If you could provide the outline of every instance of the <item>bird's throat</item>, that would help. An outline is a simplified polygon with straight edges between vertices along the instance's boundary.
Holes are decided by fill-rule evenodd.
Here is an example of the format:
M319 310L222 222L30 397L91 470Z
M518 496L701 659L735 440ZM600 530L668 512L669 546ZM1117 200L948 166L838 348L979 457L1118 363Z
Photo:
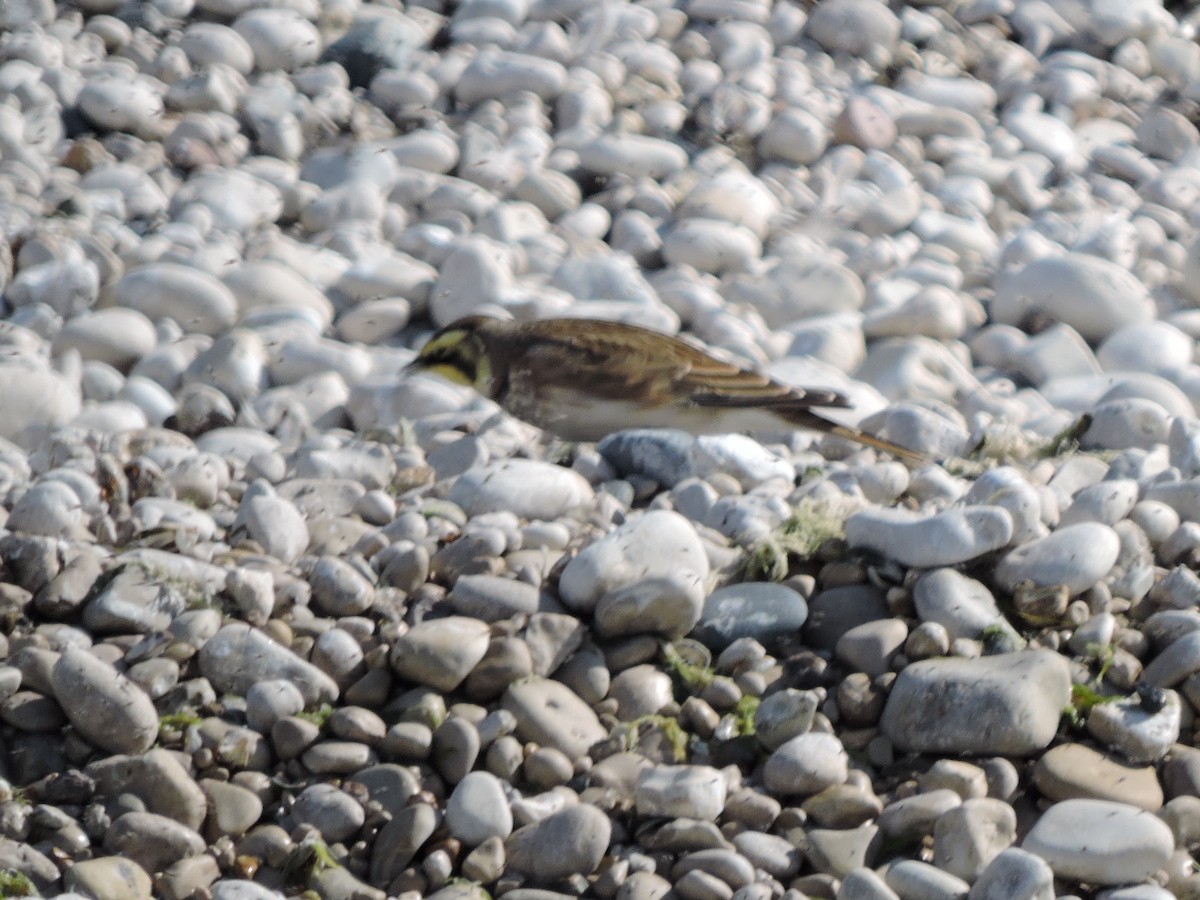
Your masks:
M476 387L476 383L472 381L462 369L456 366L444 363L432 365L427 367L427 371L454 383L472 387Z

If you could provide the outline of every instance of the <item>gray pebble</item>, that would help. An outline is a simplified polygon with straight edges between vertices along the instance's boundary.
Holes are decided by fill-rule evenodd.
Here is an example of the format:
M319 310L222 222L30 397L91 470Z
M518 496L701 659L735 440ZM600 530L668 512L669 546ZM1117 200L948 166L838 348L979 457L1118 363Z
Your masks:
M934 864L943 871L973 883L996 856L1013 844L1017 835L1017 816L1009 804L997 799L984 797L967 800L939 817L934 828Z
M203 779L199 784L208 799L210 810L209 822L218 834L238 836L244 833L257 823L263 812L263 801L253 792L236 784L208 779Z
M268 483L260 479L253 484L243 497L234 525L235 530L242 529L270 555L288 563L296 561L309 545L309 530L304 518L293 504L277 495Z
M63 879L63 887L77 896L139 898L148 898L152 896L152 879L145 869L135 861L117 856L102 856L93 859L81 860L69 868Z
M1175 844L1170 829L1157 817L1140 809L1109 801L1078 799L1063 801L1052 806L1043 813L1023 840L1022 849L1044 859L1058 877L1100 885L1121 884L1144 879L1165 865Z
M353 797L329 784L315 784L303 790L297 797L291 811L292 818L298 823L310 824L320 832L324 840L333 843L347 840L361 828L365 819L364 809Z
M811 795L831 786L845 782L848 772L848 758L845 750L836 736L824 733L809 732L790 739L773 752L764 765L763 775L764 783L770 791L785 794Z
M572 510L590 504L593 498L593 491L583 478L568 469L532 460L508 459L469 471L459 478L451 489L449 499L460 506L471 516L489 512L508 511L522 518L553 520Z
M486 624L476 619L452 615L443 619L428 620L413 627L396 641L391 651L391 662L394 669L401 677L442 690L452 690L458 686L485 655L489 640L489 630Z
M673 688L670 676L651 663L629 667L613 678L610 686L609 697L617 702L617 715L623 721L632 721L657 714L668 704L673 703Z
M1150 693L1092 706L1087 719L1088 732L1099 741L1115 750L1132 763L1149 763L1161 760L1179 738L1181 715L1181 704L1179 696L1175 691L1152 688Z
M300 658L256 629L236 623L224 626L202 646L199 656L200 670L217 689L245 696L253 685L260 681L278 679L291 681L301 692L307 705L328 702L338 697L338 688L331 678L316 667Z
M971 659L930 659L909 665L900 674L892 688L881 721L882 731L901 749L928 752L1023 755L1045 748L1056 733L1061 712L1070 699L1070 678L1064 658L1048 651L1041 650Z
M536 612L540 604L540 592L537 587L515 579L486 575L464 575L456 581L447 598L458 614L486 622L501 621L519 615L527 615Z
M755 733L760 743L769 750L773 751L792 738L806 732L811 728L815 714L821 704L817 693L813 691L804 691L788 688L764 697L756 709L754 717Z
M1073 596L1093 586L1111 570L1119 551L1119 539L1114 531L1106 525L1088 522L1062 528L1047 537L1028 543L1011 552L1001 560L996 569L996 581L1007 590L1012 591L1020 582L1029 581L1039 587L1064 584Z
M331 616L349 616L358 615L368 610L374 601L374 588L358 569L343 560L327 556L320 559L309 574L309 581L313 589L313 599L322 611Z
M727 786L724 776L717 770L708 766L674 766L660 765L644 769L637 779L636 802L639 815L645 816L682 817L712 821L719 817L725 805Z
M585 754L591 746L607 736L607 731L600 723L592 709L562 683L547 679L535 678L524 682L517 682L509 686L502 698L503 708L512 713L516 720L518 734L522 739L557 748L574 760Z
M174 754L161 748L154 748L141 755L112 755L87 766L87 774L95 780L97 793L114 796L127 791L144 799L147 810L173 819L192 829L199 829L206 813L206 802L204 794Z
M931 516L915 515L899 509L883 509L865 510L850 517L846 525L846 537L851 546L870 549L890 557L905 565L926 568L960 564L1007 545L1013 535L1013 521L1008 511L1000 507L980 506L954 509Z
M477 771L468 774L456 785L447 802L446 809L446 826L452 835L469 847L476 847L491 838L506 839L514 828L512 814L500 781L489 772Z
M703 583L709 572L708 558L692 524L678 514L667 511L650 511L620 526L613 532L588 546L567 564L560 579L559 592L564 602L575 612L593 611L600 598L607 593L650 578L673 576L684 584Z
M52 676L55 697L75 728L90 741L113 753L142 752L150 748L158 734L158 715L149 697L139 688L110 666L85 650L68 646L54 665Z
M917 613L923 621L940 624L952 639L963 637L978 639L987 628L1004 624L1004 619L990 591L982 583L966 577L954 569L940 568L925 574L917 581L913 594Z
M127 857L140 865L149 872L158 872L184 858L199 855L204 851L206 844L198 833L184 825L166 817L148 812L128 812L115 819L105 832L103 840L104 849L111 853Z
M511 868L534 877L538 882L550 882L574 874L590 874L595 870L608 848L613 826L604 812L583 802L551 814L538 822L518 829L506 840L506 850Z
M371 747L361 742L351 741L326 740L314 743L301 754L301 762L312 773L345 775L375 764L378 760Z
M714 650L721 650L740 638L752 638L766 645L794 633L804 625L809 615L809 608L803 596L788 586L763 582L746 582L719 588L707 597L694 636Z
M153 321L168 317L193 332L211 335L223 334L234 324L237 314L237 304L232 293L215 277L190 266L166 262L156 262L130 270L113 288L119 305L140 312Z
M949 900L966 897L971 888L969 883L934 866L917 860L906 859L897 861L890 865L885 876L886 884L903 900L920 897L930 900Z

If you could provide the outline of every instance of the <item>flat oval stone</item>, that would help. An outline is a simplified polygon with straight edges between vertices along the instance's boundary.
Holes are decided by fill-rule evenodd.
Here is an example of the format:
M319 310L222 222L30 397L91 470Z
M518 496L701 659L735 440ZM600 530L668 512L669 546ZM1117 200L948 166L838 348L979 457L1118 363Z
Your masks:
M957 897L965 897L972 886L962 879L927 863L910 859L902 859L889 866L885 878L887 885L901 897L921 897L930 900L950 900Z
M486 622L461 616L450 616L445 618L425 620L414 626L394 643L391 656L392 667L404 679L445 691L454 690L486 654L489 641L489 628Z
M846 538L851 547L871 549L907 566L926 568L957 565L1007 545L1013 535L1013 521L1008 511L998 506L974 506L953 509L930 516L895 508L866 509L853 515L846 522Z
M944 627L951 639L963 637L973 639L980 639L985 629L1005 622L992 594L983 583L966 577L955 569L941 568L924 574L917 582L913 592L914 604L921 621L936 623Z
M1010 847L996 856L976 881L972 889L980 900L1006 900L1012 896L1028 897L1034 900L1052 900L1057 895L1054 886L1054 873L1041 857L1016 847Z
M1022 582L1029 581L1037 587L1064 585L1073 596L1092 587L1111 571L1120 551L1120 539L1111 527L1097 523L1086 522L1059 529L1046 537L1032 541L1010 552L996 567L995 575L998 585L1011 592Z
M149 750L158 735L158 713L148 695L140 688L105 662L86 650L68 645L54 665L52 676L55 697L75 728L87 739L98 746L113 753L138 753Z
M465 104L473 104L482 100L499 98L515 92L528 91L544 99L553 98L562 92L567 83L567 71L561 63L529 54L504 51L487 48L476 56L463 72L455 88L456 99Z
M832 734L811 732L799 735L784 743L768 757L763 769L763 781L769 791L780 794L809 795L845 782L848 774L848 756L840 740Z
M487 622L501 621L520 615L530 615L538 611L541 595L537 587L515 579L489 575L465 575L458 578L447 597L449 604L460 614Z
M122 75L102 71L87 80L78 94L77 103L80 111L92 124L105 131L125 131L149 139L155 137L164 112L163 94L165 85L157 79L150 76L126 72Z
M244 697L258 681L280 679L291 681L301 692L308 706L337 699L339 691L335 682L324 672L256 629L242 623L232 623L223 627L201 647L198 660L200 671L217 690L231 692Z
M644 769L637 778L636 801L638 815L648 817L684 817L698 820L715 821L724 809L728 782L719 770L708 766L678 766L660 765Z
M1154 812L1162 807L1164 795L1155 770L1152 766L1135 766L1119 761L1088 746L1076 743L1064 743L1046 752L1036 763L1033 769L1033 780L1039 791L1051 800L1087 799L1106 800L1124 803Z
M152 878L141 865L134 861L117 856L102 856L79 861L68 869L63 876L64 888L77 895L97 897L114 896L137 898L152 896Z
M579 803L522 828L513 833L506 842L509 864L512 869L526 873L539 882L550 882L576 874L589 874L596 869L608 848L612 830L611 822L601 810L589 804Z
M1081 446L1087 449L1120 450L1135 448L1149 450L1168 441L1172 417L1162 406L1152 400L1135 397L1127 399L1116 399L1100 403L1091 410L1091 424L1080 439Z
M512 831L513 823L512 814L500 780L490 772L474 771L466 775L455 787L446 804L445 819L448 830L453 836L468 846L475 847L491 837L507 838Z
M155 348L157 339L152 322L143 314L135 310L118 307L110 307L79 315L67 322L55 337L52 348L56 356L68 349L77 350L84 359L101 361L124 371Z
M1174 848L1174 838L1168 826L1153 814L1126 804L1100 800L1076 799L1056 803L1044 812L1022 842L1022 849L1043 858L1059 878L1100 885L1123 884L1142 881L1166 865Z
M808 605L803 596L791 588L784 585L765 582L747 582L725 586L711 593L706 600L694 633L696 638L715 651L723 650L739 638L752 638L767 646L798 631L808 619Z
M1056 735L1061 714L1071 697L1071 676L1065 658L1049 651L1039 650L970 659L948 658L930 659L911 664L900 673L890 692L881 721L882 731L901 751L961 753L975 755L1029 755L1045 748Z
M591 746L607 736L607 731L601 724L594 711L566 685L552 679L533 678L509 685L502 698L503 708L512 713L516 720L517 734L523 741L532 741L558 749L574 760L585 754Z
M635 176L643 176L657 179L685 168L687 164L687 153L681 146L667 140L635 134L602 134L580 148L580 163L586 169L601 175L610 175L620 172Z
M274 9L262 8L249 10L234 20L232 27L253 50L255 67L261 71L281 70L288 72L315 62L319 56L323 42L317 28L295 10L284 8Z
M752 262L762 255L762 247L757 237L750 229L721 220L704 218L689 218L681 221L668 232L663 242L662 253L665 261L674 266L690 266L704 272L719 273L729 271L740 271L750 268Z
M592 612L603 595L652 578L667 577L701 589L709 573L708 557L693 525L678 513L664 510L652 510L623 524L609 534L586 547L564 567L559 583L559 592L565 604L576 612Z
M1150 321L1154 318L1154 305L1144 284L1132 273L1114 262L1084 253L1070 253L1063 256L1051 256L1035 260L999 282L990 312L997 323L1020 326L1029 316L1041 316L1070 325L1088 341L1101 341L1120 328L1131 324Z
M116 301L121 306L136 310L152 320L170 318L187 331L217 336L232 327L237 318L237 303L231 291L214 276L193 267L167 262L155 262L130 270L113 288Z
M470 516L503 511L528 519L554 520L571 511L590 504L594 499L594 492L585 479L573 470L540 461L520 459L507 459L468 471L457 480L449 492L448 499L457 504Z
M264 310L304 310L312 313L322 332L328 328L333 319L333 305L323 292L291 268L270 260L257 260L244 262L222 272L221 281L230 289L238 304L240 318L244 319L252 313Z

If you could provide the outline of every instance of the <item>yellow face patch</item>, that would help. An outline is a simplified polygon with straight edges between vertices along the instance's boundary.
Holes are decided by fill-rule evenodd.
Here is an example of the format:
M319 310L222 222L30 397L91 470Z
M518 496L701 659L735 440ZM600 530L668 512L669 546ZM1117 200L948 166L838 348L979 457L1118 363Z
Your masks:
M469 337L468 333L461 329L454 329L442 333L429 340L421 349L418 355L419 360L432 360L446 357L454 353L461 352L461 346Z
M419 352L415 365L454 383L470 386L487 395L491 382L491 368L481 341L472 332L462 329L453 329L434 337Z
M447 363L440 363L425 367L428 371L454 383L474 387L475 383L469 378L467 373L457 366Z

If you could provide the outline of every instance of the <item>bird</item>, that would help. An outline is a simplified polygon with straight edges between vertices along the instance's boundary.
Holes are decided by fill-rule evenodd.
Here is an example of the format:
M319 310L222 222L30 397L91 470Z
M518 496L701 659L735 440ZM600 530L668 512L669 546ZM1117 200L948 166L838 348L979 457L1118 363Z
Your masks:
M849 398L833 390L785 386L761 373L718 358L683 339L634 324L586 318L549 318L520 322L479 315L462 317L436 331L423 345L408 369L429 372L455 383L470 386L514 416L568 442L596 442L614 432L635 428L675 428L698 435L802 428L829 434L881 450L913 464L927 461L923 454L828 419L813 408L848 408Z

